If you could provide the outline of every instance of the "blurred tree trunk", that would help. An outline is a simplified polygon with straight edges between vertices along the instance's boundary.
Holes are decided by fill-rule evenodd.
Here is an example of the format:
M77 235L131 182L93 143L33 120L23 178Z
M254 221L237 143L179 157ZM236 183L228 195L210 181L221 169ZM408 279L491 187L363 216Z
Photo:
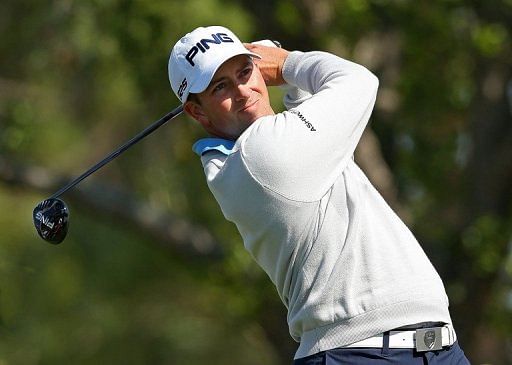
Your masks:
M502 275L509 253L510 227L503 218L509 214L512 201L512 119L511 88L512 69L506 60L488 61L481 58L477 67L479 71L478 92L469 117L470 135L472 147L467 164L465 181L468 194L461 194L462 218L463 226L459 231L463 240L476 227L483 217L489 217L497 222L496 232L486 234L484 230L478 250L467 250L463 252L453 252L450 262L459 262L457 277L462 279L467 290L467 299L454 310L457 321L470 330L470 336L465 339L466 351L475 363L489 363L504 364L511 360L511 354L507 352L507 339L496 327L496 319L501 314L499 305L504 305L503 294L500 289L504 284ZM491 263L484 264L485 257L492 257Z

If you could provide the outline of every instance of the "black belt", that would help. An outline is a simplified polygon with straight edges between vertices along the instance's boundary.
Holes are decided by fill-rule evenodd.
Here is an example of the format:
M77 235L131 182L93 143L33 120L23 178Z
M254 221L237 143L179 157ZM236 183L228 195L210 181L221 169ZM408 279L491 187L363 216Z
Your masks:
M415 330L424 328L437 327L442 327L447 323L443 322L423 322L419 323L410 325L402 326L398 328L393 329L393 331L398 331Z

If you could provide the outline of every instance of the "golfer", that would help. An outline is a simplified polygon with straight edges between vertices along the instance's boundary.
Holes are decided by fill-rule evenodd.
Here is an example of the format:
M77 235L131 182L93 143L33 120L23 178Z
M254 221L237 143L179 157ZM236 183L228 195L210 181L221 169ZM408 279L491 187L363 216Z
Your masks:
M193 149L200 156L208 185L227 220L234 222L243 239L245 247L269 276L288 311L289 334L299 343L293 364L469 364L458 344L448 309L448 299L441 279L411 232L387 204L354 161L353 154L371 114L376 98L378 79L362 66L325 52L289 52L284 49L256 44L244 44L228 29L218 26L197 28L180 39L172 49L168 69L172 89L183 104L185 112L198 122L212 136L194 143ZM287 111L275 114L269 101L268 86L283 86L286 91L284 101Z

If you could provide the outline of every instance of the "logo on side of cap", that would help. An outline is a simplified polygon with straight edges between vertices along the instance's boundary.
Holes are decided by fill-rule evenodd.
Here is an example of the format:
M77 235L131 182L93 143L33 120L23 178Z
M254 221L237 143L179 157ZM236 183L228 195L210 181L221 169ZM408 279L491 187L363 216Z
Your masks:
M217 33L211 35L213 39L202 39L193 46L187 53L185 57L192 67L196 66L193 60L200 50L204 55L210 48L210 44L214 45L224 43L234 43L234 40L225 33Z
M188 85L187 79L185 78L184 78L178 89L178 94L180 99L182 99L184 92L186 89Z

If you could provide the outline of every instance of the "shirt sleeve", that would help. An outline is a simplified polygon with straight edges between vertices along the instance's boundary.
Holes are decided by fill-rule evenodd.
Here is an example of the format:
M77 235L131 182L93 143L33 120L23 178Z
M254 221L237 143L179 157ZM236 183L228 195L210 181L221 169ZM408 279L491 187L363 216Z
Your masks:
M284 92L283 102L287 110L297 107L312 96L310 93L301 89L296 86L288 84L283 85L285 86L281 86Z
M283 76L286 82L297 90L302 90L295 94L288 93L285 97L291 107L288 111L259 119L243 134L238 142L246 165L256 180L265 187L289 199L304 201L318 200L326 193L351 159L371 114L375 101L378 84L378 80L372 73L362 66L325 52L310 52L304 53L295 51L290 53L283 67Z

